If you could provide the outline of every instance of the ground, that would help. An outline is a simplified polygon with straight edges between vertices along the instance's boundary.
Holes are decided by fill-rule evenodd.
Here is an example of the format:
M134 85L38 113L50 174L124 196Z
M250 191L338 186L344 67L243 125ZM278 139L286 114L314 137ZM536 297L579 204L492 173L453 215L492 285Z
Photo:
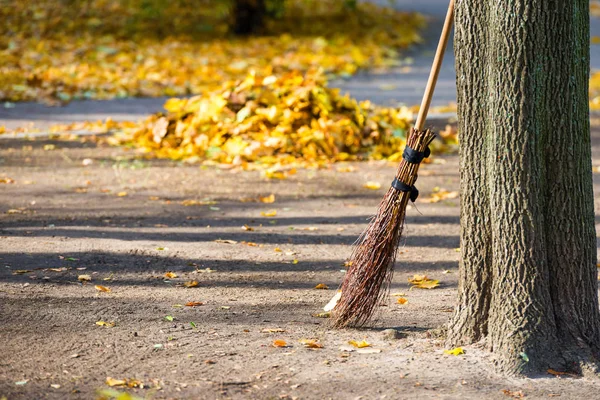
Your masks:
M422 197L408 210L406 239L400 250L391 294L404 293L408 303L399 305L392 295L371 329L330 330L327 319L315 317L340 283L351 246L367 223L393 176L394 165L383 162L343 164L320 170L300 170L285 180L265 180L259 172L207 168L161 160L141 160L130 150L100 146L92 142L69 142L9 137L0 140L0 180L11 177L15 183L0 183L0 340L4 356L0 361L0 398L88 399L107 387L106 378L141 380L145 388L120 389L148 398L288 398L311 399L332 398L502 399L524 395L528 398L596 398L600 385L598 381L567 376L520 380L495 374L491 356L476 346L466 347L464 356L444 355L443 328L455 305L459 247L459 210L457 198L429 204L426 200L435 187L458 191L458 161L456 155L435 155L435 162L423 167L418 184ZM414 49L412 68L361 75L349 81L335 83L360 99L370 99L379 104L418 104L447 0L419 2L400 0L398 6L432 15L424 46ZM12 129L33 122L42 130L54 124L111 117L122 120L137 119L160 108L165 99L127 99L104 102L74 102L61 109L21 102L13 108L0 108L0 124ZM454 99L452 61L447 60L434 104L443 105ZM441 281L441 287L430 290L411 290L406 278L420 273ZM600 166L600 129L593 119L593 165ZM348 340L367 340L377 352L365 354L350 350ZM319 339L323 349L305 349L299 339ZM600 65L600 46L592 46L592 66ZM362 187L369 180L383 183L379 191ZM184 200L208 200L216 204L183 205ZM392 340L384 329L396 329L400 337ZM274 193L275 203L255 201ZM445 128L446 120L431 121L437 129ZM284 340L290 347L273 347L274 340ZM600 190L600 175L594 175L596 195ZM78 276L87 274L92 280L83 285ZM115 327L98 326L98 321L115 322ZM195 280L199 285L187 289L183 284ZM111 292L100 292L94 285L106 286ZM274 217L262 216L272 210L278 211ZM330 290L314 289L323 282ZM184 306L189 302L203 302L195 307ZM166 278L166 272L174 272L178 277ZM591 31L600 31L595 19Z
M372 329L332 331L326 319L315 317L340 282L351 246L374 211L395 168L386 162L343 164L323 170L302 170L283 181L264 180L259 172L200 167L159 160L136 160L132 151L87 143L3 138L0 153L3 174L16 182L2 185L0 229L0 332L5 356L0 363L0 394L12 398L92 398L97 389L106 388L106 377L141 380L147 388L128 390L141 396L160 398L333 398L507 398L502 389L536 398L560 395L564 398L594 398L600 383L582 378L509 379L495 374L490 356L475 346L465 348L465 355L447 356L438 329L447 321L455 303L458 260L459 209L457 199L427 203L428 194L437 186L453 191L458 189L458 164L456 155L436 155L434 163L424 166L418 183L423 197L408 212L406 241L401 248L391 293L405 292L408 303L400 306L392 295ZM441 288L410 291L407 277L420 273L441 281ZM367 354L347 351L348 341L365 339L381 353ZM299 339L320 339L323 349L304 349ZM600 129L594 128L594 160L600 161ZM184 206L181 201L210 199L217 203ZM366 181L382 182L382 190L371 190L362 187ZM275 203L246 201L274 193ZM388 328L397 329L402 338L390 339L382 331ZM272 347L274 340L285 340L290 347ZM77 276L89 275L92 281L82 285ZM114 327L97 326L97 321L116 322ZM197 287L185 288L182 283L197 280ZM94 285L109 287L110 293L98 291ZM178 277L169 279L163 275L172 270ZM204 303L195 307L184 306L191 301ZM323 282L330 290L314 289ZM262 215L276 209L274 218ZM596 193L600 190L600 179L595 180ZM434 126L443 127L446 121L436 121ZM265 329L284 330L269 333Z

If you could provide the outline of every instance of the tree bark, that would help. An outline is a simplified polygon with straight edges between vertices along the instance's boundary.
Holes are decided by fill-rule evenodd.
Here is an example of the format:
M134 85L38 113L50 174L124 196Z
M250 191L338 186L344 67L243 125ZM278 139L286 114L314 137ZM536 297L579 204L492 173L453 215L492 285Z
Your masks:
M509 373L539 374L550 369L579 373L595 369L600 347L600 314L598 304L597 262L588 101L589 57L589 0L457 0L455 46L456 56L460 144L461 206L461 255L458 308L449 326L448 344L457 345L481 342L494 353L498 368Z
M237 35L248 35L257 33L263 26L266 10L265 0L235 0L233 12L234 17L233 28L233 32Z

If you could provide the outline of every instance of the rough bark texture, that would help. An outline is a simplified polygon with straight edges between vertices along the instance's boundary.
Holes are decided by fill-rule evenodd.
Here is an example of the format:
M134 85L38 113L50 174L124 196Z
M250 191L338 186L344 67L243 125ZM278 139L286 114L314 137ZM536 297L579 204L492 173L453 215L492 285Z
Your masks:
M532 374L543 372L550 368L561 371L580 372L595 363L600 345L600 316L598 304L595 230L588 101L589 57L589 0L457 0L455 41L461 149L461 243L462 255L458 308L449 328L449 340L452 345L482 342L495 354L498 366L506 372Z

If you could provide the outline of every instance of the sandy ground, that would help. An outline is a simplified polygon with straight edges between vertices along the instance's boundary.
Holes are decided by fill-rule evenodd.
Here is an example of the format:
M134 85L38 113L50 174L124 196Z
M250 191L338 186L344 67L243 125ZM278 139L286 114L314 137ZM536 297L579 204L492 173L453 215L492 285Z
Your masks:
M445 356L443 340L436 331L450 316L456 300L459 237L459 209L457 199L432 204L420 201L408 211L406 239L399 256L391 293L404 292L409 303L400 306L392 296L371 329L330 330L327 319L313 317L328 300L343 277L343 266L353 243L374 211L395 169L391 164L378 162L350 164L356 171L339 173L336 166L322 170L302 170L282 181L265 180L257 171L244 172L157 160L141 160L134 152L82 142L4 139L0 140L0 179L10 177L16 182L0 186L0 394L12 398L89 399L106 386L106 377L141 380L145 387L127 390L141 397L163 398L350 399L505 399L503 389L532 398L597 398L600 383L582 378L513 379L495 374L491 357L476 346L466 347L464 356ZM445 154L423 168L418 184L424 201L436 186L458 190L458 157ZM441 281L441 287L433 290L410 290L406 279L417 272ZM366 340L380 353L364 354L348 350L348 340ZM600 130L594 129L594 165L600 164ZM277 198L272 204L239 200L272 194ZM304 349L300 339L319 339L323 349ZM211 199L215 204L183 206L181 201ZM362 187L366 181L381 181L382 189L374 191ZM401 338L391 339L382 332L389 327L397 330ZM285 340L290 347L272 347L274 340ZM97 326L96 321L116 322L114 327ZM79 274L93 279L85 285L78 281ZM183 283L196 279L197 287L185 288ZM95 284L110 288L110 294L96 290ZM329 290L314 289L320 282L330 286ZM180 306L192 301L204 303L195 307ZM169 270L177 274L176 279L163 277ZM275 218L260 214L276 209ZM596 178L596 192L600 191L600 179Z

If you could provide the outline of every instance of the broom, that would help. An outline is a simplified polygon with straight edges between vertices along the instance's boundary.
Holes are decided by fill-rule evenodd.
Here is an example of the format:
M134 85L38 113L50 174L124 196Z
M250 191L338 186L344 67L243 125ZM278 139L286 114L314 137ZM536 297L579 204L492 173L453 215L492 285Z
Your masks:
M429 145L436 135L429 130L423 130L451 29L454 9L454 0L450 0L448 11L419 113L415 125L408 136L402 160L399 165L393 183L380 204L376 216L372 218L369 225L358 240L350 259L349 267L341 287L341 296L332 311L332 319L334 327L364 326L372 316L376 307L386 296L392 278L396 255L403 228L406 208L410 199L413 203L418 198L418 192L414 185L421 161L429 155Z

